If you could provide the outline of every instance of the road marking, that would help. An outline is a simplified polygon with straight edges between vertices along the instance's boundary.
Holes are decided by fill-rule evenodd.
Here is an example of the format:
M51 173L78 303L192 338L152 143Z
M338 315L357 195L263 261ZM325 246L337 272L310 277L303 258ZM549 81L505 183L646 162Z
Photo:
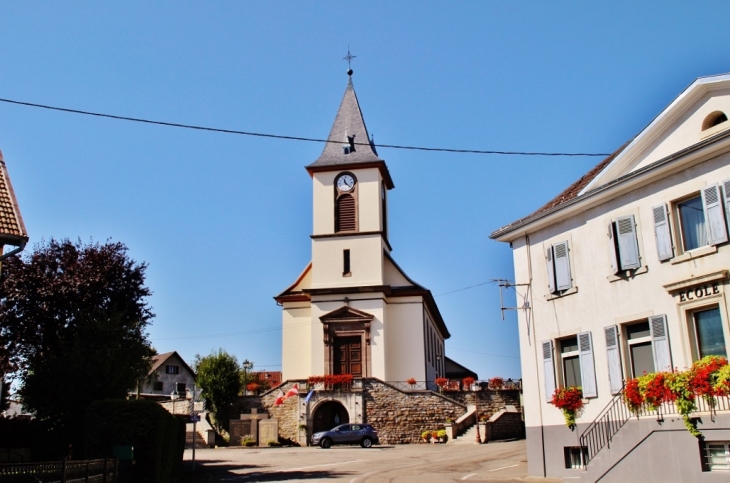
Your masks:
M283 470L277 470L277 472L299 471L305 469L330 466L360 462L367 460L351 460L353 461L348 461L332 463L316 465L300 467Z
M519 464L514 464L516 465L507 466L494 469L488 471L491 472L492 472L501 470L514 467L519 466Z
M476 475L478 473L474 473L467 475L461 478L461 480L465 480L472 476Z
M372 474L377 473L377 471L373 471L362 475L360 475L352 479L349 483L355 483L358 479L358 478L367 476Z
M451 460L456 459L462 458L461 456L457 456L457 457L448 458L444 459L434 460L434 462L438 462Z

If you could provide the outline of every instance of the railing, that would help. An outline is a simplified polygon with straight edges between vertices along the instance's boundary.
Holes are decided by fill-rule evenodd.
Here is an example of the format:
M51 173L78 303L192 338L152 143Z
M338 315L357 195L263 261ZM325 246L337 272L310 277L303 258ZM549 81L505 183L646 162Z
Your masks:
M602 449L606 446L610 447L613 437L626 423L632 417L655 416L662 421L664 415L678 415L679 413L674 402L665 402L655 410L645 404L635 413L630 410L623 400L623 389L616 395L601 412L598 416L581 435L579 439L581 447L585 448L585 466ZM716 397L714 407L702 397L696 397L695 402L696 408L694 412L708 412L714 415L714 411L730 411L730 396Z
M0 482L25 483L44 483L48 482L61 483L116 483L118 472L116 459L100 459L98 460L46 462L40 463L22 463L0 464Z
M449 392L459 392L463 391L468 392L469 388L464 387L462 380L453 379L440 386L433 381L417 381L413 384L409 384L408 381L388 381L386 382L400 390L407 392L412 391L421 391L425 390L437 392L440 390L446 394ZM493 390L521 390L521 381L506 380L499 389L490 389ZM476 381L484 390L488 389L488 381Z

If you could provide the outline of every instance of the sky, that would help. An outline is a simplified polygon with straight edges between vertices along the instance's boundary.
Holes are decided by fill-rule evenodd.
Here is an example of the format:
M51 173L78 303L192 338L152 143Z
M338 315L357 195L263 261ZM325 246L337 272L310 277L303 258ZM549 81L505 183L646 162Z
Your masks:
M0 0L0 98L115 115L241 131L326 139L347 84L347 52L350 45L354 84L368 129L378 144L477 150L609 154L634 136L697 77L730 71L730 46L725 38L730 2L691 2L439 2L433 1L299 2L13 2ZM311 258L312 182L304 167L319 157L323 144L173 128L40 109L0 101L0 143L32 244L53 238L125 242L131 258L148 264L146 284L154 293L148 300L156 316L147 333L158 352L178 351L187 362L220 349L253 362L255 370L281 370L281 309L272 298L292 284ZM517 156L380 149L396 186L389 194L389 238L394 259L411 278L432 291L451 334L445 355L477 372L480 378L521 376L515 312L507 310L502 321L497 279L514 279L510 246L488 239L491 232L538 209L602 159L595 156ZM505 293L505 306L516 305L514 289Z

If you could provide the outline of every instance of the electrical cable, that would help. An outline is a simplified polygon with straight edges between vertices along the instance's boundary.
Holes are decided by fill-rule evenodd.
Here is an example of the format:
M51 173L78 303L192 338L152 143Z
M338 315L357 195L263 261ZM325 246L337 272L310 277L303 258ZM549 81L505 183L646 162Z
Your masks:
M273 134L244 131L160 121L73 109L0 98L0 102L63 112L134 122L180 128L230 134L298 141L324 143L341 143L341 141ZM488 154L522 156L557 156L576 157L581 156L594 157L599 156L604 157L610 155L603 153L576 153L554 152L506 151L444 148L435 148L415 146L381 144L373 144L378 148L383 148L437 152L444 152L466 154ZM355 142L354 145L368 146L370 143Z

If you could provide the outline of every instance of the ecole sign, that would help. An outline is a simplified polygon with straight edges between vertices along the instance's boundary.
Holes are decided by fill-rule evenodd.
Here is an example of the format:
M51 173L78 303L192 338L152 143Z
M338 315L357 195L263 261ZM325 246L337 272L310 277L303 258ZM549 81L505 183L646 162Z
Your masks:
M719 283L713 283L700 286L692 287L677 293L680 302L690 301L700 299L710 296L720 294Z

